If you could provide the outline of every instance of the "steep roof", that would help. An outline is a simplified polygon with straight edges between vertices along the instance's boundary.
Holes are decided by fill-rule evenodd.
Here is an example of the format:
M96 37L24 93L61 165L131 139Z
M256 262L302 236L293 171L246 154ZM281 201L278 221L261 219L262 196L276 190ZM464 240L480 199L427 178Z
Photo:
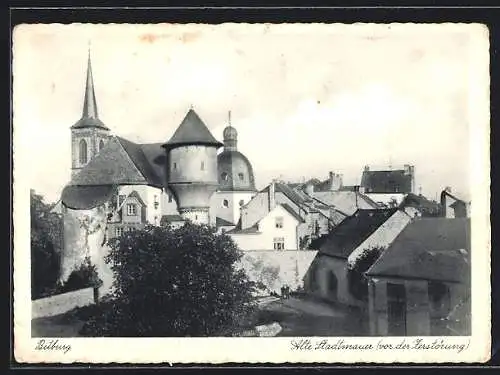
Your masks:
M162 156L164 152L158 144L142 145L134 143L119 137L112 137L101 151L77 174L71 180L70 185L121 185L144 184L159 187L163 186L163 179L165 175ZM147 150L148 158L143 150ZM155 163L155 159L160 161Z
M90 55L90 51L89 51L87 67L87 75L85 88L84 101L83 107L82 116L79 121L74 124L71 128L73 129L88 128L92 127L99 128L105 130L109 130L99 118L98 115L97 104L95 94Z
M412 191L412 178L411 174L405 172L405 170L383 170L369 171L364 170L362 175L361 186L365 188L365 192L370 193L392 193L390 192L408 193Z
M139 193L135 190L134 190L126 197L129 198L133 198L137 199L139 203L143 206L146 206L146 204L142 198L140 197Z
M454 218L452 219L440 217L436 218L419 218L410 223L396 238L384 253L367 271L367 275L376 276L396 277L408 279L417 279L436 280L454 282L465 282L469 279L470 267L470 220L465 218Z
M207 127L193 109L190 109L177 129L169 141L162 145L163 147L168 148L184 145L210 145L218 147L221 147L223 144L215 139Z
M324 192L314 192L314 198L322 203L335 208L347 215L352 215L359 209L374 209L381 208L374 201L365 195L358 192L348 191L328 191Z
M397 209L360 209L354 214L346 218L342 221L329 233L311 242L309 248L319 250L320 253L338 258L347 259L351 253L397 211Z
M76 209L87 209L95 207L97 202L105 202L109 191L113 186L122 185L147 185L160 188L164 186L165 172L165 153L160 144L137 144L119 137L111 137L105 146L79 173L74 176L68 185L63 191L62 201L65 206Z

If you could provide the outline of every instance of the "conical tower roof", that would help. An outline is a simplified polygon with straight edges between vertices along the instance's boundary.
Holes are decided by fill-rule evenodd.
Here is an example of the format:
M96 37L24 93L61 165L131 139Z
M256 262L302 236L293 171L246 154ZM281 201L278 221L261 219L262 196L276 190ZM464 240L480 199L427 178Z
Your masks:
M87 75L85 88L84 101L82 115L81 119L77 123L72 126L72 129L95 127L100 128L106 130L110 130L104 124L98 117L98 113L93 80L90 52L89 49L87 69Z
M210 131L193 109L190 109L181 123L169 141L162 145L164 148L171 148L186 145L209 145L217 147L224 146L221 142L217 141Z

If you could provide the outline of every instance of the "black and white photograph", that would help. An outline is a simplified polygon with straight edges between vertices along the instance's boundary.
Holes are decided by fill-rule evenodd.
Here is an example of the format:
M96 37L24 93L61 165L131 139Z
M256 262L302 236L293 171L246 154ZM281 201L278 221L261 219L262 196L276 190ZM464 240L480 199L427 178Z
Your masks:
M230 24L214 25L192 24L28 24L16 26L13 37L13 89L15 258L14 266L16 349L25 361L70 362L84 358L99 362L210 361L273 362L343 361L448 360L480 360L489 354L489 216L489 113L488 28L477 24ZM195 354L187 350L191 342L203 349Z

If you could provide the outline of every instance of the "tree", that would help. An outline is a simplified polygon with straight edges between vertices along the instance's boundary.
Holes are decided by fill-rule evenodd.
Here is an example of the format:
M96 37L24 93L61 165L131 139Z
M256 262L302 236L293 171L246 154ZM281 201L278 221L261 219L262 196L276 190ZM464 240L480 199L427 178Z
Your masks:
M142 230L127 232L119 238L109 241L110 251L105 259L114 273L113 292L100 303L98 311L86 323L80 333L87 336L127 336L131 337L144 336L201 336L216 335L233 327L253 306L254 283L249 281L245 272L235 266L243 255L230 237L224 234L216 234L214 228L189 222L177 229L171 226L161 227L148 226Z
M365 273L374 263L380 256L385 249L381 247L373 247L364 250L352 263L348 263L347 268L347 274L349 290L354 297L360 300L366 300L368 295L368 281L365 275Z
M63 226L62 219L59 215L50 212L51 206L45 203L43 197L37 194L32 190L30 196L31 236L31 276L32 298L39 298L56 290L60 271L60 253L62 245L62 234Z

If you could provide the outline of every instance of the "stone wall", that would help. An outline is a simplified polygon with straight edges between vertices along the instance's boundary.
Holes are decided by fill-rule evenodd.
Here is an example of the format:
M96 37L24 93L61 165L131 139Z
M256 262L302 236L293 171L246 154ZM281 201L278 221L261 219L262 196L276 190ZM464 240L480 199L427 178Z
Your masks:
M274 292L280 294L282 285L287 285L293 290L303 286L303 278L309 268L317 253L315 250L296 250L288 251L260 250L250 251L244 251L244 255L239 265L244 268L247 274L252 281L260 282L265 285L267 293Z
M78 290L35 300L32 301L32 319L57 315L62 314L73 309L74 308L89 305L94 303L94 288L86 288Z

